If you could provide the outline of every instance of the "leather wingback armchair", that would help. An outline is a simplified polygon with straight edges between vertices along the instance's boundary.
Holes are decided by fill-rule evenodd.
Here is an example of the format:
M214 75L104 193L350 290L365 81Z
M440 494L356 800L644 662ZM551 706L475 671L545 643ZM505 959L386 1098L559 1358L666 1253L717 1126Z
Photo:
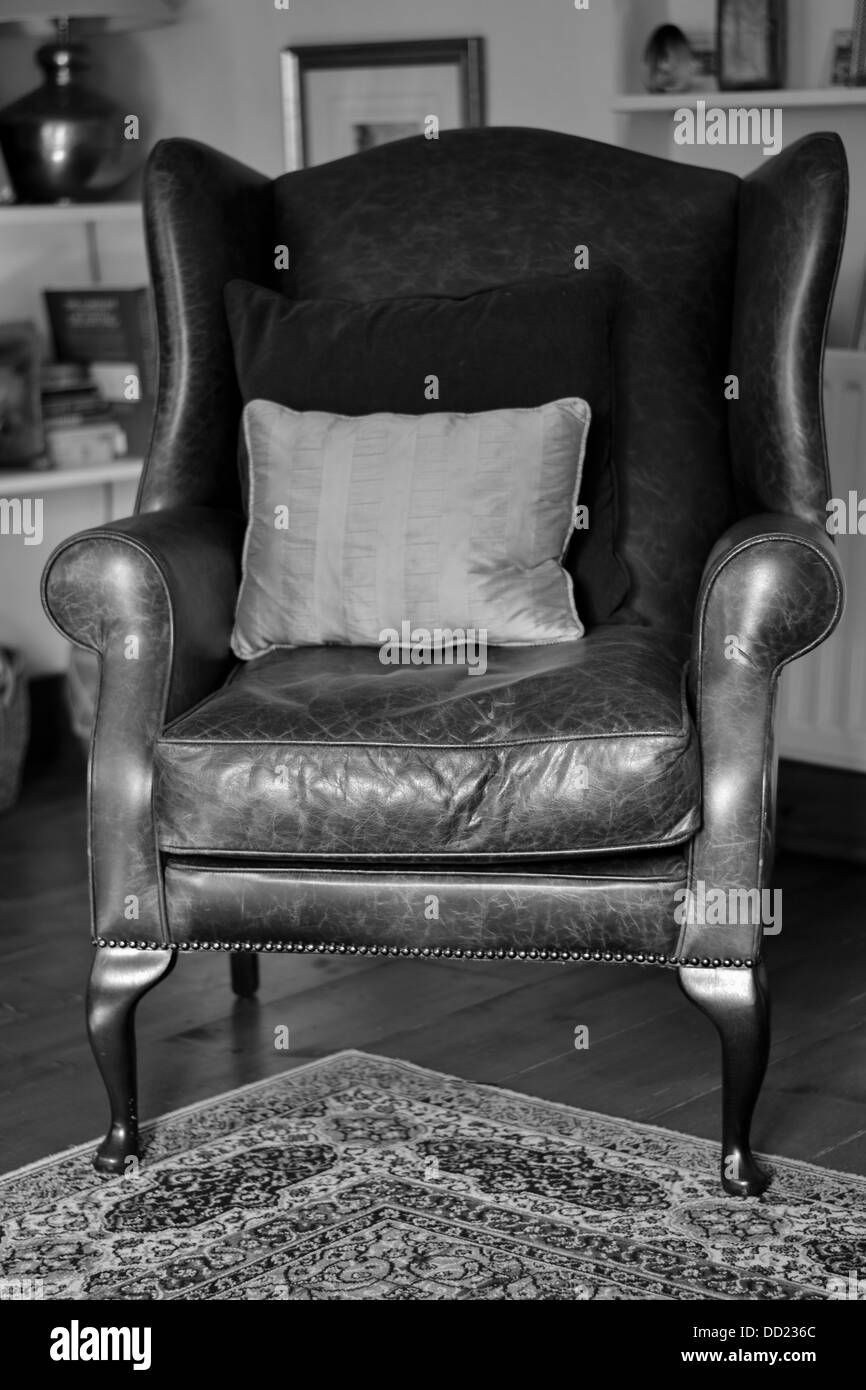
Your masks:
M730 1194L758 1194L768 1179L749 1151L749 1124L765 1069L769 1038L762 923L753 906L771 876L775 790L774 699L781 667L821 643L841 616L842 576L824 524L829 490L820 392L825 329L844 236L847 180L843 148L835 135L808 136L741 179L543 130L484 129L408 140L271 180L192 140L163 141L146 170L145 217L160 336L160 399L134 517L71 537L54 552L44 574L44 605L62 634L101 657L101 681L90 763L90 847L94 956L87 1006L91 1041L109 1093L112 1124L95 1160L99 1170L118 1173L137 1146L133 1020L136 1003L186 951L221 949L231 954L236 991L253 992L259 951L316 951L543 961L611 961L668 967L720 1032L723 1061L723 1184ZM618 277L611 462L620 593L598 593L589 549L572 571L588 635L557 647L493 651L483 678L451 668L383 668L369 649L303 648L237 663L229 652L244 526L236 462L241 405L222 293L235 276L299 297L360 300L421 294L449 296L574 270L576 242ZM720 918L696 908L718 893L741 909ZM276 276L274 248L290 246L291 269Z

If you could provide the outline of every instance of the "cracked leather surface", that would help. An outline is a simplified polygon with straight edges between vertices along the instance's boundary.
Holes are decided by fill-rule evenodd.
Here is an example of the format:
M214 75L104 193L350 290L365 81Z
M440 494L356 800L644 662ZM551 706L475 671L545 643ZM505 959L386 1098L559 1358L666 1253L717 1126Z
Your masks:
M50 557L42 580L46 610L60 631L76 644L100 654L101 669L96 726L89 767L89 837L93 923L96 934L114 937L120 927L144 940L164 940L160 872L151 799L154 743L164 724L221 684L233 662L228 648L238 582L242 528L238 516L196 508L140 516L82 533L63 543Z
M608 626L579 641L523 649L491 648L484 676L456 667L382 666L376 648L306 648L273 654L239 666L226 687L168 729L156 749L155 802L160 843L165 850L339 858L366 856L374 859L557 854L659 846L684 840L699 822L699 759L681 677L683 644L646 630Z
M614 430L619 552L631 575L631 598L616 618L673 658L669 630L692 634L689 697L701 754L701 822L688 846L690 885L761 887L770 873L774 792L773 703L779 666L823 639L839 617L839 570L822 524L828 487L820 399L820 368L827 315L844 232L847 175L837 136L807 136L743 181L550 132L480 130L445 134L439 142L401 143L271 181L191 141L164 141L151 156L145 202L160 335L161 375L157 422L135 519L74 538L59 548L45 570L45 602L61 632L102 655L102 678L91 772L91 856L95 924L100 936L163 941L169 927L193 940L299 935L388 942L398 932L456 931L451 945L484 932L503 944L568 938L602 948L670 950L673 891L684 882L682 867L645 875L646 855L631 855L619 881L570 878L564 889L515 864L394 871L332 871L250 858L169 865L164 896L151 802L154 749L168 722L195 718L194 706L219 690L232 667L228 645L236 591L241 521L218 508L240 509L235 461L240 406L222 297L224 282L239 277L297 296L453 295L571 269L574 245L588 244L593 264L619 272L627 305L614 326ZM754 928L687 927L676 933L678 954L748 956L760 942ZM449 910L436 924L417 920L417 891L428 875L447 890ZM217 800L193 807L177 778L171 795L197 818L206 846L228 813ZM516 703L496 712L504 727L539 733L547 714ZM452 706L495 700L490 692L426 707L425 738L443 730ZM250 705L265 742L282 734L265 695ZM330 707L329 728L341 728L339 686L307 699L312 732L319 697ZM583 693L575 677L571 702L556 715L573 736ZM278 240L291 247L292 268L277 285L272 250ZM413 706L389 700L384 706L401 730L412 728ZM147 660L126 661L121 643L131 631L143 638ZM359 751L353 742L333 748L332 781ZM608 717L612 746L626 735L615 723L629 705L611 697ZM724 403L722 384L729 370L740 374L741 401ZM277 676L262 665L250 677L269 692ZM641 710L674 701L653 685ZM548 831L560 834L553 799L547 801ZM255 752L239 744L239 767L252 768ZM140 900L137 919L123 917L128 894ZM740 639L738 659L725 658L725 638ZM597 858L572 861L597 876ZM488 730L484 758L497 747Z
M265 286L272 285L274 274L272 181L196 141L169 140L159 142L149 158L144 186L144 216L156 315L160 365L158 397L151 445L140 489L137 510L148 511L195 504L240 510L237 468L238 425L242 404L234 367L230 334L223 305L223 285L241 275Z
M257 866L234 869L170 861L166 871L166 902L172 940L263 943L275 940L425 948L582 950L670 953L677 939L673 919L674 892L684 883L685 863L670 856L631 856L632 869L619 862L620 874L595 860L587 873L505 872L500 867L479 875L434 874L338 871L326 875Z

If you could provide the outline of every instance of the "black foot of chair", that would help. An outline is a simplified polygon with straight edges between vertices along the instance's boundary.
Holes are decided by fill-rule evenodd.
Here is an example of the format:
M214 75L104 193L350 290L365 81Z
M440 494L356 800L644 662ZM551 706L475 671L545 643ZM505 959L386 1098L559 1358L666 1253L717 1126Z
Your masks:
M723 1188L731 1196L757 1196L767 1188L769 1174L756 1163L750 1148L750 1124L766 1068L769 1048L769 1000L766 976L763 965L753 969L681 968L678 973L683 992L713 1022L721 1038L723 1077L723 1149L721 1171Z
M136 1007L141 997L170 972L175 963L176 952L168 950L148 950L124 948L97 948L92 966L87 995L87 1018L90 1043L108 1093L111 1115L109 1130L94 1159L94 1165L99 1172L118 1175L126 1172L129 1158L138 1158L138 1124L134 1016Z
M230 958L231 986L234 993L241 998L251 998L256 995L259 985L259 967L258 956L251 952L232 952Z

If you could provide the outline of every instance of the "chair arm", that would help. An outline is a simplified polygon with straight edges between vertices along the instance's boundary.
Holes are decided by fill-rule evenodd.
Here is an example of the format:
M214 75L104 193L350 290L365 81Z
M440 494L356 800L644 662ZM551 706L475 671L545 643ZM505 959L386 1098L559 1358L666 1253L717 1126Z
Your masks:
M717 543L707 561L697 599L689 675L690 698L698 732L702 764L702 827L692 844L688 887L698 896L701 888L761 890L767 886L772 860L775 793L774 705L779 672L785 664L819 645L836 626L843 608L843 582L838 560L825 530L794 516L765 514L738 521ZM684 921L676 954L691 959L756 959L760 954L763 931L760 921L709 925Z
M42 580L43 605L54 625L73 643L98 653L101 659L99 697L90 764L90 847L94 928L99 936L162 942L165 937L151 799L153 745L167 723L220 686L232 665L230 641L238 584L244 521L234 513L191 507L143 514L80 533L63 542L48 560Z

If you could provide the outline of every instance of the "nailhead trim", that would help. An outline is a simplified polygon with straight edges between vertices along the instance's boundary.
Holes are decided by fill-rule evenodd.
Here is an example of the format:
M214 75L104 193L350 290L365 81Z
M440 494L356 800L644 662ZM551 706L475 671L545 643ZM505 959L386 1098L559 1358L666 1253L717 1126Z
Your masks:
M588 950L576 951L534 948L523 950L501 948L484 950L469 948L360 945L339 943L252 942L198 942L164 943L97 938L91 938L91 945L100 948L116 948L185 951L211 950L231 952L256 952L341 954L425 958L552 961L571 962L575 961L658 965L667 968L691 967L712 968L753 968L756 962L750 958L670 957L661 953Z

